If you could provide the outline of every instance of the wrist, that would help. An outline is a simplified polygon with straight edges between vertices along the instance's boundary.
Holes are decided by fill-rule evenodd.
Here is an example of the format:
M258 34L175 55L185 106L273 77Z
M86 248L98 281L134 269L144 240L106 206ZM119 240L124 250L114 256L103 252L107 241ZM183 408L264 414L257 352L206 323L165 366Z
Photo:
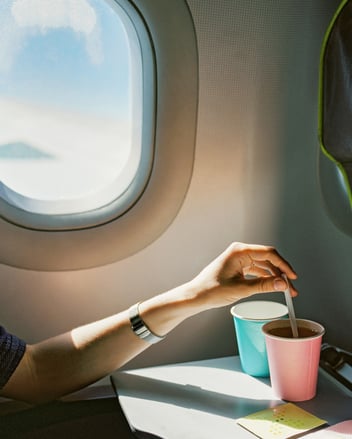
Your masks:
M129 317L131 328L135 335L141 339L151 344L157 343L165 338L165 336L160 336L152 332L146 324L142 318L139 311L139 302L129 308Z
M195 285L191 282L188 282L172 290L141 302L139 306L139 312L141 317L148 327L152 332L161 336L164 336L184 320L204 310L198 296Z

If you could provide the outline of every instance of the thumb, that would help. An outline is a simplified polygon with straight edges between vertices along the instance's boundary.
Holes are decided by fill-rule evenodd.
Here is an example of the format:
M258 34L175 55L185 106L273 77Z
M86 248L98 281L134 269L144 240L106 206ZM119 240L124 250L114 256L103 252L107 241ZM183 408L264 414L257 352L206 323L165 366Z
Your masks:
M277 291L284 291L287 287L287 283L283 278L279 277L260 277L247 280L247 284L248 288L250 294L261 293L267 293Z

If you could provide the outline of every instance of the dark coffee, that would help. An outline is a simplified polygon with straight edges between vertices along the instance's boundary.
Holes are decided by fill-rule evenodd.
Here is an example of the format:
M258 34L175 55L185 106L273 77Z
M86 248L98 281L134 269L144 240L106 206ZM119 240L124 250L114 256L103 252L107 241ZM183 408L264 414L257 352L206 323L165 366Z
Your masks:
M278 328L274 328L268 331L269 334L280 337L285 338L293 338L293 335L291 327L280 327ZM318 332L309 328L303 327L298 327L298 332L299 338L305 338L315 336L319 333Z

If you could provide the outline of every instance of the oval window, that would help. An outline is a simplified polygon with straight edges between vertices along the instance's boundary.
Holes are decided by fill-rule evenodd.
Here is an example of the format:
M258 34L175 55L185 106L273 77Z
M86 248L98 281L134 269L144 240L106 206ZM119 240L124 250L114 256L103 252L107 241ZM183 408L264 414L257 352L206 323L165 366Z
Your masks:
M2 0L0 7L1 34L0 47L0 196L8 204L23 211L41 215L70 215L98 209L116 202L131 186L138 172L139 188L134 188L134 198L139 195L148 176L150 161L144 160L141 165L142 149L143 84L142 54L138 36L134 26L122 8L115 1L91 0ZM10 207L7 212L10 220L13 212ZM66 219L65 228L73 222ZM145 142L147 150L152 142ZM143 152L151 155L151 150Z

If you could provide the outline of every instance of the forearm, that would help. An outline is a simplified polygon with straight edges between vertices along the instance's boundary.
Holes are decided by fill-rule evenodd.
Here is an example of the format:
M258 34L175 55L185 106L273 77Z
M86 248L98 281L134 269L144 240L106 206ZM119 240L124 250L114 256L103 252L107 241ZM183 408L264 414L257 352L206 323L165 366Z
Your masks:
M28 347L25 357L4 390L4 394L10 397L36 403L52 400L90 384L109 374L122 366L150 346L147 342L136 336L131 329L127 310L115 315L77 328L68 333L57 336ZM194 296L191 284L185 284L175 289L147 300L140 304L140 315L152 331L158 335L165 335L187 318L201 310Z

